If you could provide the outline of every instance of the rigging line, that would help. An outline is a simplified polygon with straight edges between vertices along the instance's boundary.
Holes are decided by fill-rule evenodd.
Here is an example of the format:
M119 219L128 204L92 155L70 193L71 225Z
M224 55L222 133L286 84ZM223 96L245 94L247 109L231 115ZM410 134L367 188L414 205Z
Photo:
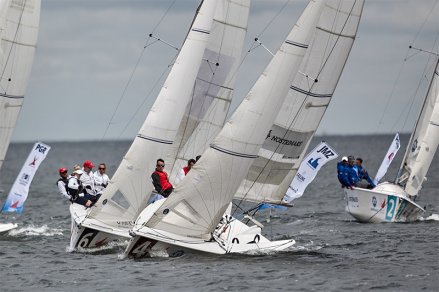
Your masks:
M4 63L3 71L1 73L0 79L3 79L4 77L5 71L8 63L12 53L14 47L14 43L17 43L18 33L19 30L22 23L22 20L27 1L25 0L22 6L22 9L20 13L21 13L17 24L17 28L14 35L13 42L10 48L6 59ZM5 93L6 91L6 87L5 89ZM7 79L10 80L10 78Z
M154 90L159 83L162 79L166 72L168 71L169 67L169 65L162 73L156 81L148 93L145 97L142 103L138 106L136 110L129 120L126 124L123 130L120 132L119 137L120 138L125 131L126 131L128 127L132 122L136 116L142 108ZM175 59L173 59L173 61L169 64L173 64Z
M419 29L415 35L414 38L411 43L412 45L415 42L420 33L424 27L426 23L430 17L430 16L434 11L436 6L439 2L439 1L436 1L433 5L432 9L429 10L429 12L425 18Z
M426 62L423 73L422 73L419 81L415 91L413 94L413 98L410 99L408 108L407 109L407 105L405 106L405 110L407 110L407 115L406 113L405 118L402 126L401 129L404 129L407 124L410 113L413 109L414 104L424 78L428 79L426 76L427 69L429 65L431 59L431 55L429 55L429 57ZM396 127L398 122L402 115L401 114L391 129L394 130ZM438 40L439 34L439 33L438 33L434 42L433 47L434 48L435 47ZM417 128L416 127L416 122L415 124L413 129ZM425 103L421 106L423 107ZM435 66L434 69L432 70L435 70ZM426 96L428 93L427 91ZM422 107L421 110L422 112Z
M287 0L279 10L267 24L263 29L257 36L258 39L262 34L264 34L266 30L270 27L276 18L278 18L278 17L289 3L292 0Z
M119 99L115 109L114 110L103 134L101 138L101 142L105 138L108 131L120 106L124 98L128 88L139 65L142 58L145 52L145 47L144 47L141 52L135 65L131 73L125 86Z
M195 90L197 86L197 80L195 80L192 91L192 94L191 99L189 105L188 114L186 118L184 115L182 119L186 119L184 126L178 146L177 151L174 153L177 155L181 150L183 146L183 141L185 137L186 131L189 123L191 112L192 107L194 99L195 91ZM178 159L177 157L174 159L170 173L170 174L173 173L174 169L175 166ZM189 138L188 136L187 140Z
M335 48L339 41L341 37L342 33L338 34L334 43L325 60L321 66L319 71L316 76L316 78L310 89L312 89L317 82L319 77L333 53ZM262 169L256 178L252 183L250 187L244 196L240 201L238 206L244 201L246 197L266 168L274 155L281 145L279 144L273 152L270 157L267 161ZM285 138L288 132L291 128L298 117L305 104L305 102L308 98L309 95L307 94L304 99L299 109L291 122L289 126L285 131L283 138ZM341 29L341 33L346 26L351 16L348 16L345 21ZM354 1L350 11L349 10L349 15L351 15L357 1ZM329 44L329 39L326 43ZM266 178L268 178L268 174L267 176ZM234 215L235 211L234 213L231 215Z
M153 33L151 33L148 38L146 44L143 48L137 61L131 73L127 82L119 99L116 107L111 116L110 121L109 121L102 137L101 136L101 141L105 138L108 131L120 106L122 101L124 98L128 88L131 82L143 56L147 47L149 46L148 42L150 41L152 34ZM176 0L174 0L169 6L151 32L155 32L158 27L162 22L173 6L175 4ZM125 127L119 137L123 134L126 129L126 127ZM132 119L128 122L131 123Z

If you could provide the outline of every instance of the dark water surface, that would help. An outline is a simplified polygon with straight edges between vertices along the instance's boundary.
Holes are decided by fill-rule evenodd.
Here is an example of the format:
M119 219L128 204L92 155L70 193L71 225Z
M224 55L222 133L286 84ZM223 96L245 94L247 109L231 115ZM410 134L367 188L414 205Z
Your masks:
M57 169L62 166L71 168L75 163L90 159L96 164L102 161L106 162L111 177L131 142L87 142L83 143L49 143L52 149L36 175L32 184L23 215L1 215L0 222L18 222L19 228L0 237L0 291L144 291L278 291L439 291L439 159L437 153L430 169L427 181L417 202L428 209L423 220L413 223L362 224L355 221L344 211L343 193L336 179L335 160L323 167L318 176L308 188L304 196L295 202L295 207L273 217L268 225L264 213L259 219L266 224L265 234L273 239L294 238L297 242L292 250L276 254L251 256L220 256L196 254L187 254L178 258L156 258L139 261L118 259L118 255L123 251L126 243L118 243L111 247L89 253L66 252L70 236L70 219L67 202L58 194L55 184L58 177ZM342 155L360 156L365 160L364 164L371 174L375 174L394 136L370 136L338 137L322 137ZM0 175L1 201L3 201L31 148L32 144L12 144ZM389 181L394 178L404 151L402 148L388 173ZM408 137L403 135L402 144L404 148ZM318 138L311 145L311 149L323 138Z

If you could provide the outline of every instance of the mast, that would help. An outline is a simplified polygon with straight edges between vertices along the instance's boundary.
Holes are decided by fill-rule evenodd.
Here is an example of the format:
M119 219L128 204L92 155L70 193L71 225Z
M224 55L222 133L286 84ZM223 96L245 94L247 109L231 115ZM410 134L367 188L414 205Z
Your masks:
M310 1L304 12L278 51L243 101L199 160L187 175L150 219L147 223L148 227L177 234L199 238L208 239L232 200L236 191L254 159L258 156L258 152L288 92L289 87L297 72L308 47L310 39L323 8L323 1Z
M428 89L426 94L419 114L415 124L405 151L404 157L402 161L394 183L403 185L411 175L412 165L415 161L420 149L420 145L418 145L421 141L425 135L426 129L428 125L429 120L432 114L435 101L438 97L434 95L437 95L439 84L434 84L438 82L439 61L439 57L436 53L436 63Z

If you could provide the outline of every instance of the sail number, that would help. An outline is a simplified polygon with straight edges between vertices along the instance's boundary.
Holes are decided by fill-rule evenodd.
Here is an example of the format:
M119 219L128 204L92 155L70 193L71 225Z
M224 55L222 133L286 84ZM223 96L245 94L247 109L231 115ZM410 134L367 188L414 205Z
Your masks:
M387 203L386 218L386 221L391 221L393 218L395 213L397 201L397 197L389 195L388 194Z

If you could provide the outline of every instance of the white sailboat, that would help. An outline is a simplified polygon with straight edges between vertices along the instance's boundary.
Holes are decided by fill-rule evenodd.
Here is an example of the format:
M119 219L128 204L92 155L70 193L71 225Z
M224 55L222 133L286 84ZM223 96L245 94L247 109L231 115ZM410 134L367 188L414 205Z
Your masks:
M275 251L284 250L295 243L294 239L271 241L262 235L260 222L250 218L256 225L248 226L230 215L230 203L233 198L249 199L242 195L242 180L254 175L251 171L261 158L266 160L283 159L291 164L292 157L281 157L277 147L266 146L267 141L280 117L286 118L292 111L291 105L295 103L304 105L296 107L301 114L303 109L316 109L318 113L322 112L315 123L312 133L302 136L311 138L332 95L355 36L364 1L310 1L300 19L255 85L202 157L178 186L168 199L156 202L148 207L140 214L132 231L134 237L125 252L125 256L140 257L150 255L157 251L165 250L170 255L177 255L187 250L194 250L218 254ZM302 72L325 76L328 80L322 79L324 85L316 92L307 86L309 79ZM291 180L290 178L284 191L277 194L276 199L266 199L263 191L250 200L258 203L264 201L280 203ZM278 143L282 144L286 128L290 131L291 119L289 124L285 126ZM267 174L265 178L278 174L279 169L274 168L272 174ZM291 98L291 91L302 94ZM305 80L303 84L297 84L301 79L301 75ZM305 152L305 145L294 145L300 147ZM314 38L310 45L310 39L314 31ZM298 164L295 169L287 168L293 172L297 171ZM314 67L315 71L303 71ZM327 63L331 68L323 69ZM338 50L345 51L340 56ZM268 148L273 153L266 153ZM304 122L304 115L300 121Z
M413 198L418 195L437 149L439 140L439 59L438 58L427 94L426 94L422 109L417 121L406 150L404 158L398 173L397 179L394 183L388 182L381 183L371 190L356 188L352 190L346 190L346 211L356 219L361 222L381 223L382 222L408 222L417 220L424 212L423 208L413 201Z
M163 87L137 136L97 204L88 210L77 204L72 204L70 208L72 219L72 231L70 249L96 247L118 238L129 237L129 231L140 212L144 209L153 190L150 174L154 170L157 158L164 158L167 166L175 164L176 170L190 158L194 157L192 153L202 153L222 126L225 120L232 97L236 71L239 64L247 26L249 7L249 0L206 0L201 2L191 28Z
M0 100L0 168L2 167L14 128L22 106L30 75L37 43L41 5L40 0L21 0L17 1L7 0L0 0ZM5 232L16 227L16 223L0 223L0 232Z

